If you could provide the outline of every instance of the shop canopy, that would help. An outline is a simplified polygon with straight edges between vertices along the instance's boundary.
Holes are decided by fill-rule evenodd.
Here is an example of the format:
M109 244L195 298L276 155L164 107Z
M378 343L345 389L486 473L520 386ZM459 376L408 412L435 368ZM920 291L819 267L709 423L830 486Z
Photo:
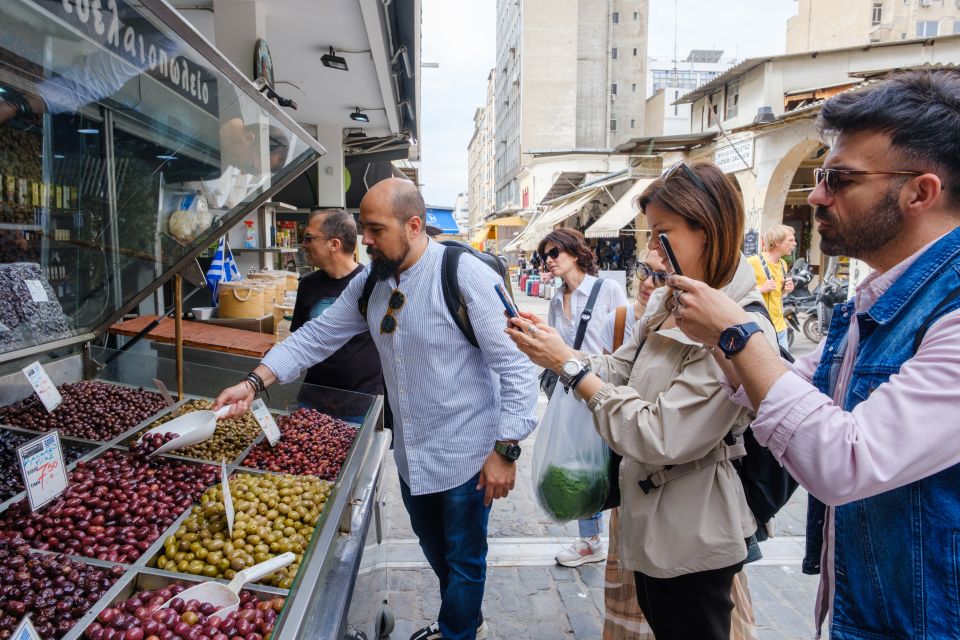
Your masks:
M500 226L526 226L528 222L519 216L514 215L495 219L487 222L486 224L493 227Z
M593 188L556 203L542 213L538 218L530 223L505 250L513 250L519 247L524 250L534 250L545 235L551 231L554 226L561 223L571 216L576 214L599 193L600 189Z
M471 243L475 248L482 249L484 242L490 237L491 225L485 224L476 232L471 240Z
M426 221L427 225L434 226L440 229L442 234L449 235L459 234L460 230L453 216L453 211L449 209L433 208L426 208Z
M585 236L589 238L610 238L618 236L621 229L635 219L638 213L634 205L636 199L655 179L639 179L621 196L613 206L609 209L593 224L585 232Z

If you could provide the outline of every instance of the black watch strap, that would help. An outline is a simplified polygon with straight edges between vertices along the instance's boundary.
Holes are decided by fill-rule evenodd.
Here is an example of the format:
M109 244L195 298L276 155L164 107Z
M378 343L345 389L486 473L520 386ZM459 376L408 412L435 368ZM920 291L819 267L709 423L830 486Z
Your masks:
M504 457L508 462L513 463L520 457L521 449L517 444L506 442L501 442L499 441L495 443L494 451Z

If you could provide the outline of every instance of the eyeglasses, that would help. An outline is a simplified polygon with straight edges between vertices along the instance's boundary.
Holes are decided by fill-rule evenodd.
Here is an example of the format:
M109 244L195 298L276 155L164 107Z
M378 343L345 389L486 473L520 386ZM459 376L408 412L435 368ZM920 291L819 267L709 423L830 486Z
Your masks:
M322 240L327 239L327 236L316 236L309 234L304 234L302 240L302 244L308 244L316 240Z
M654 285L658 287L665 285L668 274L663 271L655 271L647 262L639 262L636 268L637 275L643 282L648 278L653 278Z
M380 324L380 331L381 335L394 333L398 325L397 319L393 316L394 312L398 312L403 306L405 302L405 295L398 289L394 289L389 299L387 311Z
M540 254L544 262L549 258L555 260L559 257L561 251L559 247L554 247L548 251Z
M923 172L911 171L878 171L864 170L821 168L816 168L814 171L814 178L816 186L825 181L825 191L828 196L834 195L838 190L845 185L840 182L841 176L852 175L905 175L916 176L923 175Z
M721 209L720 205L713 192L709 189L704 181L685 163L681 161L674 164L667 172L663 174L662 179L664 182L681 173L687 177L694 185L708 196L719 214Z

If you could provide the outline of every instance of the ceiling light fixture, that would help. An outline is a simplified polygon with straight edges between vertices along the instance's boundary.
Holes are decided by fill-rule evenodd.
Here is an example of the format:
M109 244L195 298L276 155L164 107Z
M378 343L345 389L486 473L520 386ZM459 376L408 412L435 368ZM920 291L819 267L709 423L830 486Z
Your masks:
M369 117L364 113L363 113L359 107L356 107L354 112L349 115L350 119L359 122L369 123Z
M348 71L348 66L345 58L336 55L334 48L330 45L328 53L322 55L321 60L323 66L330 68L344 71Z
M81 134L88 135L99 134L99 129L85 128L83 129L78 129L77 132Z

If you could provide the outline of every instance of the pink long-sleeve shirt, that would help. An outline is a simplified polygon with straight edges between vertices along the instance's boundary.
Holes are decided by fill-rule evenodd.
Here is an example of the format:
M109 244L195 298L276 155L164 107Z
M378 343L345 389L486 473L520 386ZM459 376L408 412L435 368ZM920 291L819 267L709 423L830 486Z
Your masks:
M814 352L797 360L790 371L779 377L762 402L752 427L758 442L766 446L802 486L827 505L835 506L870 497L918 480L960 463L960 441L956 412L960 407L957 392L960 387L960 310L946 315L931 326L914 357L852 411L843 410L843 401L850 380L859 341L856 313L866 312L935 240L887 272L873 274L858 287L848 337L848 343L833 398L819 392L811 382L825 346L822 342ZM820 594L817 605L818 629L833 599L833 508L829 509L826 517ZM733 397L740 403L748 402L741 387Z

